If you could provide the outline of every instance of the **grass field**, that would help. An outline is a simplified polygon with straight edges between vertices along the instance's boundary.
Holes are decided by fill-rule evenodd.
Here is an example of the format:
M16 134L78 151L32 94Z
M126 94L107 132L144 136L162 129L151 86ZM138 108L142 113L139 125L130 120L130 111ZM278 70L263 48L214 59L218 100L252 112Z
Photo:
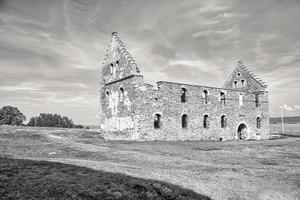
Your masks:
M20 127L0 126L0 142L1 170L5 165L8 170L16 168L23 172L22 166L37 166L33 176L32 181L39 180L45 175L39 169L40 161L49 161L69 164L65 166L56 163L42 162L42 165L49 165L46 171L53 168L52 173L56 173L59 169L72 168L78 178L69 180L72 173L68 174L68 170L54 174L54 178L50 176L46 177L48 182L61 180L62 187L78 181L80 193L70 188L61 191L69 191L70 195L80 195L78 194L94 195L90 199L96 198L103 185L95 186L100 176L116 174L120 181L116 181L116 188L125 188L120 191L129 191L128 195L142 195L136 199L172 199L167 191L172 191L178 199L200 199L205 197L192 193L191 190L214 199L226 199L230 200L239 199L300 199L300 138L284 137L280 139L264 141L239 141L211 142L185 141L169 142L165 141L145 142L121 141L105 141L99 133L87 130L57 129L47 129ZM23 176L13 178L7 177L7 173L3 169L0 173L1 186L0 192L4 192L3 185L4 180L24 180ZM158 192L162 189L155 189L155 182L164 187L166 192ZM126 187L121 184L121 179L132 180ZM83 177L90 178L88 184L80 181ZM126 199L123 193L118 190L116 194L120 195ZM34 161L25 161L19 159L30 159ZM113 195L107 198L115 199ZM146 197L147 191L150 197Z
M284 124L284 133L283 133L282 129L282 125L279 123L277 124L271 124L271 132L274 133L282 134L286 134L295 136L299 136L300 138L300 124Z

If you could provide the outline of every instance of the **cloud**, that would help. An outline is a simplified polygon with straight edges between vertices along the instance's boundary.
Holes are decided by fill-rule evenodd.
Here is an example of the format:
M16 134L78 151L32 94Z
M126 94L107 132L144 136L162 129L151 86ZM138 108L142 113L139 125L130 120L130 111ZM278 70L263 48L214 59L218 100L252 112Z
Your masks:
M283 105L278 107L281 108L282 108L287 111L295 111L300 110L300 106L299 105L291 106L290 106L286 104Z
M297 95L300 91L299 77L300 73L300 28L298 24L300 20L300 4L298 0L276 2L269 0L259 2L249 1L225 1L220 0L204 1L194 0L184 1L180 0L150 1L113 0L109 1L85 0L70 1L66 0L49 1L45 0L2 0L0 8L0 104L12 102L20 106L29 117L40 111L47 112L62 112L81 123L99 123L95 116L100 113L98 108L100 71L106 48L110 39L110 32L117 31L131 54L136 61L145 79L151 83L161 80L184 82L203 85L222 86L238 60L243 60L246 66L257 74L269 85L270 103L270 109L275 116L280 112L278 106L285 104L285 110L293 112L300 110L298 104L300 99Z
M39 91L41 89L42 85L36 83L30 82L22 82L21 84L17 85L10 85L0 86L0 92L1 90L4 91L8 91L12 92L21 91Z

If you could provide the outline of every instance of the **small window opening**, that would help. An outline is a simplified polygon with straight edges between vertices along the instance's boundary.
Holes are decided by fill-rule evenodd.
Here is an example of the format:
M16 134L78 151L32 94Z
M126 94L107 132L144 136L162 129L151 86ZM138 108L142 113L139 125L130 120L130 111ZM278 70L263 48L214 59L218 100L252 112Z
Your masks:
M221 117L221 128L226 128L226 117L227 116L223 115Z
M160 129L161 127L161 115L159 114L155 114L154 124L154 128L156 129Z
M221 136L219 139L220 142L224 140L223 139Z
M245 87L245 80L241 80L242 87Z
M182 128L187 128L188 123L187 120L187 116L188 115L184 114L182 116Z
M117 59L116 64L119 65L119 61Z
M186 102L187 100L186 96L187 90L185 88L182 88L181 92L182 90L181 98L181 102Z
M225 93L224 92L220 92L220 98L221 104L225 105L225 101L226 97L225 99Z
M255 103L256 107L259 107L259 103L260 105L259 100L259 94L255 94Z
M237 73L238 78L240 75L240 73Z
M109 91L106 91L106 95L109 96Z
M258 129L262 128L261 127L261 119L262 118L258 117L256 119L256 124Z
M237 81L234 81L234 88L237 88Z
M208 129L209 129L209 116L208 115L204 115L203 122L203 128Z
M208 91L206 90L203 91L204 99L204 103L207 104L208 104L209 100L208 99Z
M124 90L122 86L120 89L122 95L124 95Z
M113 66L114 68L113 63L111 63L110 68L110 72L113 73Z

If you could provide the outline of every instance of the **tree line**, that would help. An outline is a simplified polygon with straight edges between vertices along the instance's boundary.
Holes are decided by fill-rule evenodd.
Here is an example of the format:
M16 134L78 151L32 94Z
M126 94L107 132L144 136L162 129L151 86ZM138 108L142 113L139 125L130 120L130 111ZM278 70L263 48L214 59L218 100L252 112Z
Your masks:
M44 113L40 113L40 115L35 117L30 118L29 122L25 126L40 127L51 127L72 128L84 128L84 126L79 124L78 125L74 124L73 120L65 116L62 116L58 114ZM20 112L18 108L10 106L5 106L0 109L0 126L1 124L12 125L25 125L23 123L26 119L25 115L21 112Z

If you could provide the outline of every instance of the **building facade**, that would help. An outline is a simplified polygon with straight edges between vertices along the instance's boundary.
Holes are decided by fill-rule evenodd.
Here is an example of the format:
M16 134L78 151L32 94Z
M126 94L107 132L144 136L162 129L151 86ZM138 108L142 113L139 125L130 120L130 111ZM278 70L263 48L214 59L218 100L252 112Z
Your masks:
M239 62L222 88L204 86L162 81L157 82L157 88L144 82L143 77L135 62L116 33L114 32L108 49L106 53L104 65L102 66L100 95L101 129L105 138L110 139L133 140L216 140L220 141L227 140L247 140L252 139L257 140L269 138L270 131L269 124L269 107L267 86L245 67L243 63Z

